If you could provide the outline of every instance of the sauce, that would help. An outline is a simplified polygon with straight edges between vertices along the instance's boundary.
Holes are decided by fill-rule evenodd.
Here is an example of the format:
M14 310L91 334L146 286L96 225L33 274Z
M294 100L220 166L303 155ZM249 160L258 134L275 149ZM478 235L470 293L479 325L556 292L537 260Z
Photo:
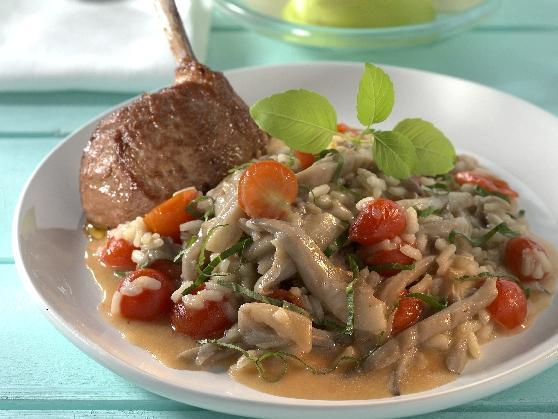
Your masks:
M279 396L309 399L332 400L362 400L393 396L388 389L392 372L391 367L366 373L353 374L340 368L332 373L316 376L296 362L290 362L288 372L279 381L273 382L262 380L253 365L238 369L234 363L229 370L231 377L237 381L257 390ZM179 353L196 346L196 341L173 331L168 317L156 322L132 320L112 315L110 307L112 296L121 279L110 269L101 265L99 257L106 243L104 240L90 240L86 253L86 263L104 294L99 310L105 319L119 330L125 339L151 353L153 357L168 367L176 369L197 369L190 361L180 358ZM447 370L445 363L447 352L426 349L422 349L399 386L402 395L431 389L452 381L458 376ZM514 334L521 331L530 325L536 316L550 304L553 296L542 292L534 292L528 300L529 314L523 326L511 332L498 331L496 336ZM304 360L315 368L324 369L335 364L335 359L312 353L305 356ZM556 272L558 272L558 253L552 245L537 237L544 246ZM541 285L549 292L554 293L556 286L555 276L541 281Z
M163 318L158 321L150 321L132 320L111 314L111 299L121 279L113 273L112 269L102 266L98 259L106 243L105 239L90 241L86 254L86 265L92 273L97 283L104 293L103 299L99 306L99 311L107 321L120 331L124 338L137 346L146 349L155 358L168 367L176 369L193 369L191 363L177 356L182 352L196 346L196 341L184 335L174 332L171 327L169 318Z

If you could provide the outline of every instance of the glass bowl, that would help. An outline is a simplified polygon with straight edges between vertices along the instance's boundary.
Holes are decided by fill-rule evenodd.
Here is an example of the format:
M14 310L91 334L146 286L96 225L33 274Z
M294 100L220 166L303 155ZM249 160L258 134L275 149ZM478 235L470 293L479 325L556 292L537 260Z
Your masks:
M376 28L346 28L300 24L287 21L281 17L281 11L288 0L214 0L225 14L236 19L240 24L270 37L290 42L324 48L371 49L388 48L424 44L434 42L467 30L474 26L497 9L501 0L482 0L475 5L460 12L446 13L438 12L436 19L427 23L399 26Z

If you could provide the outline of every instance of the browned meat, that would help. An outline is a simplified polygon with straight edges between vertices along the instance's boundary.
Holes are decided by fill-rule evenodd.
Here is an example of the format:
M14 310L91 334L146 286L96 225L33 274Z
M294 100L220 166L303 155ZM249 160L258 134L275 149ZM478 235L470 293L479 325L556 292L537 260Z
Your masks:
M96 226L111 227L145 213L180 189L190 186L205 190L214 186L226 175L229 169L258 156L264 151L267 137L251 119L246 105L236 94L222 73L213 72L182 50L175 85L152 94L147 94L103 119L94 132L82 156L80 176L80 190L82 203L87 219Z

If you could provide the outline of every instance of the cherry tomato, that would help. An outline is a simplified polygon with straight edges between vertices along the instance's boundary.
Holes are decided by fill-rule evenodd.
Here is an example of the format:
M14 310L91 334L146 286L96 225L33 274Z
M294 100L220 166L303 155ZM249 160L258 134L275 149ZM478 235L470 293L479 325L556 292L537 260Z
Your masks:
M358 215L349 230L349 236L350 240L364 245L371 245L380 242L385 239L391 239L401 234L405 230L406 224L406 214L405 209L393 201L386 199L380 198L369 202Z
M513 329L522 324L526 317L527 313L527 300L524 292L518 284L512 281L502 279L498 279L496 283L498 294L494 301L487 307L487 311L491 314L493 320L506 329Z
M396 334L413 325L418 321L423 309L423 305L421 301L415 298L411 297L402 296L399 301L399 304L395 312L392 327L392 333Z
M315 158L313 154L301 152L302 151L294 151L294 156L299 160L301 168L301 170L303 170L309 167L315 162Z
M522 275L523 251L527 249L538 250L546 253L543 247L536 242L524 236L518 236L509 240L506 246L504 257L504 263L510 272L522 281L535 281L536 279L531 276Z
M160 282L160 288L155 290L149 289L144 289L137 295L131 296L122 294L120 302L120 314L124 317L131 319L150 320L156 319L166 312L170 311L172 304L171 296L175 288L173 282L166 274L150 268L145 268L132 272L122 280L117 290L119 293L123 288L127 288L132 283L139 278L145 276L152 278Z
M187 207L192 201L198 197L198 191L194 188L189 188L177 193L173 196L148 212L144 217L144 221L148 228L154 233L158 233L162 236L172 237L175 242L180 242L180 224L196 219L196 216L187 211Z
M392 264L396 263L405 265L412 264L415 260L401 252L399 248L388 250L383 250L374 252L370 252L370 249L366 247L362 247L358 253L361 258L366 265L373 265ZM378 273L384 277L390 277L400 272L402 270L394 269L378 271Z
M269 297L277 299L286 301L299 307L303 308L304 305L302 299L298 296L291 292L283 289L274 289L269 295Z
M508 183L503 180L481 173L473 171L463 171L455 174L454 177L457 183L462 184L470 183L477 185L490 192L500 193L512 198L518 196L517 192L516 192L509 187Z
M249 166L242 175L239 182L238 193L238 201L241 208L252 218L269 218L278 219L283 217L287 214L289 205L296 200L298 190L298 184L296 176L292 170L276 161L268 160L254 163Z
M175 283L177 289L181 284L181 278L182 268L181 264L172 262L173 261L163 259L159 259L152 262L149 266L149 268L154 269L164 274Z
M226 314L223 308L223 301L218 302L214 301L206 300L202 309L196 310L186 307L182 301L174 305L171 318L171 323L175 331L182 333L194 339L208 339L221 337L225 331L231 327L233 323Z
M343 134L348 132L354 134L359 134L360 132L359 130L351 127L344 123L338 123L337 126L337 130L338 132Z
M101 262L107 266L117 270L129 271L135 269L136 265L131 258L134 246L124 239L109 238L106 246L100 258Z

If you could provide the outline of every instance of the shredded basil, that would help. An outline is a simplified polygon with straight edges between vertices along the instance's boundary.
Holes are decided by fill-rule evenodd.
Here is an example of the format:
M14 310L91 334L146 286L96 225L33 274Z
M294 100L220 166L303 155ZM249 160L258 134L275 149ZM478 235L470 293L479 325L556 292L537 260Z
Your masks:
M386 263L382 264L368 265L368 266L371 270L379 272L393 270L411 270L415 268L415 264L410 264L390 263Z
M173 262L177 262L183 257L185 253L188 249L190 247L197 241L198 237L198 236L193 235L195 236L191 236L190 238L185 244L182 250L177 254L173 260Z
M187 205L186 210L189 214L196 218L201 218L205 221L215 216L215 211L214 207L215 201L212 197L208 196L202 196L204 195L198 197L193 200ZM204 212L199 211L196 204L206 200L210 200L211 204L209 208Z
M515 276L510 274L504 273L500 273L482 272L475 275L467 275L454 279L459 282L471 281L475 281L484 279L489 278L505 278L517 283L524 292L527 298L529 298L531 294L531 288L525 287L523 283ZM548 291L543 288L543 292L549 293Z
M433 214L436 214L440 212L442 210L437 208L430 206L429 207L422 210L416 207L413 208L417 211L416 212L418 217L425 218Z
M290 310L306 316L311 317L307 311L300 307L287 301L266 296L249 289L237 283L222 280L218 280L217 283L222 286L230 289L234 291L235 293L240 294L250 299Z
M228 170L228 174L231 174L237 171L246 169L246 168L252 164L252 162L248 162L240 165L235 166Z
M447 299L442 297L438 297L433 295L421 293L411 293L404 296L408 297L415 298L420 300L427 304L435 310L439 311L447 307L448 303Z
M507 213L513 220L518 219L524 217L526 212L524 209L520 209L517 214Z
M358 275L360 271L358 263L355 255L348 254L347 259L349 266L352 272L353 277L352 281L348 284L346 288L347 308L347 319L345 329L343 333L350 336L354 333L354 285L357 279Z
M252 238L246 237L219 254L213 259L202 269L198 266L200 273L193 283L183 291L182 295L186 295L189 294L195 290L206 281L211 276L212 272L218 264L230 257L241 252L252 243ZM200 260L203 265L204 259L200 255ZM202 248L202 253L205 253L205 245ZM209 232L206 238L205 242L209 236ZM214 230L218 225L211 230Z
M505 235L509 237L514 237L518 235L518 233L510 229L505 222L502 222L477 239L471 238L462 233L452 230L448 236L448 243L454 244L458 237L462 238L470 243L474 247L481 247L497 233Z
M448 185L447 184L439 182L432 185L427 186L423 186L423 188L432 194L437 195L446 195L449 193L450 189Z
M338 150L334 149L327 149L321 151L318 155L318 160L323 158L328 155L332 155L334 159L337 163L335 170L331 179L331 182L335 182L340 176L343 168L344 162L344 158L342 154Z
M500 277L505 278L509 278L515 281L519 281L517 280L519 279L512 275L504 273L481 272L481 273L474 275L465 275L455 279L455 281L462 282L471 281L475 281L488 278L496 278Z
M365 355L360 357L344 356L338 359L331 367L323 369L317 368L311 365L296 355L282 351L266 351L258 355L252 355L245 349L237 345L220 341L215 339L206 339L198 342L202 345L207 344L212 344L224 349L230 349L241 353L248 360L253 363L257 370L260 378L270 382L277 382L288 372L288 361L292 360L297 362L314 375L324 375L332 373L339 368L341 364L348 362L354 365L353 369L357 367L377 349L375 348ZM264 364L265 360L276 359L281 361L282 365L280 373L274 376L269 375Z
M483 188L477 185L474 190L474 193L480 196L486 197L487 196L495 196L504 200L508 202L510 202L510 197L502 193L494 191L490 191Z
M331 187L333 190L352 195L357 201L359 201L364 198L364 195L345 186L338 184L333 184Z
M328 257L329 257L335 253L349 242L348 235L348 230L346 230L331 243L328 246L324 251L324 254Z

